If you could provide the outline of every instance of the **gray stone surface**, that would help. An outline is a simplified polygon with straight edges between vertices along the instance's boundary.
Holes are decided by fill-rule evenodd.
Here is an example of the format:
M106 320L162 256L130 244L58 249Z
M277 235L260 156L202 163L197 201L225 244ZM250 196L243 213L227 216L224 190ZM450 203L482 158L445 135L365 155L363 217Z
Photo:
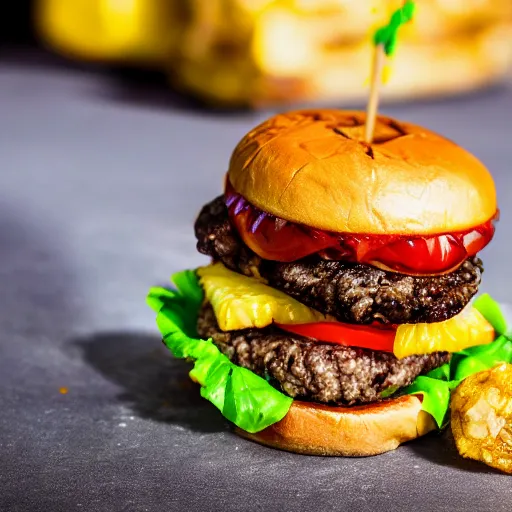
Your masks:
M196 253L191 223L200 206L219 192L230 152L243 133L269 113L216 116L187 108L175 101L127 90L118 83L90 72L32 67L13 61L0 66L0 511L198 511L369 510L417 511L510 510L512 506L511 478L458 457L448 436L434 435L376 458L346 460L306 457L274 451L237 438L214 408L203 402L186 377L187 365L172 360L160 344L152 313L144 304L149 285L164 283L172 272L206 262ZM511 247L512 140L512 91L504 88L461 99L386 108L385 112L437 129L472 150L491 168L497 182L502 216L495 241L485 252L485 288L501 300L509 299Z

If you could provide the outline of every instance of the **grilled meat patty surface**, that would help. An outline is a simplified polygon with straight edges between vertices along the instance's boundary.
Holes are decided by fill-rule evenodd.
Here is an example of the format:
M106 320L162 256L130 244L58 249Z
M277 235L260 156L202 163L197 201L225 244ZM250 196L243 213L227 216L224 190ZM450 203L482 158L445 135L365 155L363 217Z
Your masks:
M286 333L273 326L260 329L248 329L226 332L222 331L218 325L211 305L205 303L200 312L197 326L199 335L203 338L212 338L214 344L237 365L244 367L265 378L275 387L293 398L308 400L329 404L354 405L372 402L380 399L382 391L396 390L413 382L416 377L448 362L450 356L446 353L410 356L399 360L393 354L319 342L303 337Z
M232 270L248 276L264 278L270 286L284 292L310 307L335 317L341 322L367 324L377 321L396 324L407 323L440 322L448 319L459 313L477 292L483 270L482 261L474 256L453 272L438 276L411 276L382 270L362 264L323 260L317 256L311 256L295 262L285 263L262 259L246 246L230 222L224 197L220 196L204 206L194 225L198 251L210 256Z

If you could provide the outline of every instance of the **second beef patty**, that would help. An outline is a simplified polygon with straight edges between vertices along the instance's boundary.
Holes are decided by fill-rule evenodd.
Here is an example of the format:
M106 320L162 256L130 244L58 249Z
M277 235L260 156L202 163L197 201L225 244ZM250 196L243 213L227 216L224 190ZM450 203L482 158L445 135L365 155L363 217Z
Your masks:
M355 405L373 402L379 400L382 392L399 389L413 382L416 377L448 362L449 353L436 353L428 355L417 355L399 359L389 353L317 342L310 339L285 333L272 326L261 329L248 329L226 332L219 328L212 307L206 303L200 311L198 322L198 334L203 338L211 338L216 346L231 360L238 365L244 367L265 378L275 387L294 398L330 404Z

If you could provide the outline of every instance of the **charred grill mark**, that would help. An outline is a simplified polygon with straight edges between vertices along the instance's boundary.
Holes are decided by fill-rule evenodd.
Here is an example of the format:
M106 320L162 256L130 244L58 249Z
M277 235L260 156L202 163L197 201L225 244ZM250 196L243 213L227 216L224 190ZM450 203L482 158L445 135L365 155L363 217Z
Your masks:
M362 140L362 132L354 131L354 128L360 128L364 126L364 122L355 116L350 116L343 124L335 126L326 126L333 130L336 134L340 135L349 140L353 140L361 144L365 147L365 153L374 160L374 155L373 148L371 147ZM397 122L393 120L386 120L384 123L386 128L377 132L372 143L374 145L384 144L385 143L399 138L408 135L407 131Z
M334 127L333 130L336 134L340 135L347 139L351 139L350 138L347 134L343 132L342 128L338 127Z
M375 158L372 146L368 144L369 145L365 145L365 151L368 156L373 159L375 159Z
M388 124L389 126L400 134L400 136L404 136L408 134L400 124L394 120L390 120Z
M389 133L378 136L375 137L373 143L376 144L382 144L399 138L408 135L407 131L396 121L391 119L387 121L387 126L396 133Z
M373 149L371 145L363 141L357 141L365 148L365 152L371 159L375 159L375 157ZM352 140L350 136L345 133L340 127L334 127L333 130L336 134L340 135L345 138L349 140Z

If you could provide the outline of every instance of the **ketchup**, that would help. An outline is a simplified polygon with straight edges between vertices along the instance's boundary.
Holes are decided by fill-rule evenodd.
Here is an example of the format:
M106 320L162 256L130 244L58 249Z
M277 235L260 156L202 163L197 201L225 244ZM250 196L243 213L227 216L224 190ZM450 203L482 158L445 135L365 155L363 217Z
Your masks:
M292 262L316 253L323 259L362 263L385 268L407 274L426 275L446 273L460 266L465 260L481 251L491 240L495 232L494 223L498 216L478 226L465 231L425 236L336 233L312 228L302 224L290 222L262 211L250 203L233 189L228 180L226 186L225 198L230 218L247 246L264 259L283 262Z

